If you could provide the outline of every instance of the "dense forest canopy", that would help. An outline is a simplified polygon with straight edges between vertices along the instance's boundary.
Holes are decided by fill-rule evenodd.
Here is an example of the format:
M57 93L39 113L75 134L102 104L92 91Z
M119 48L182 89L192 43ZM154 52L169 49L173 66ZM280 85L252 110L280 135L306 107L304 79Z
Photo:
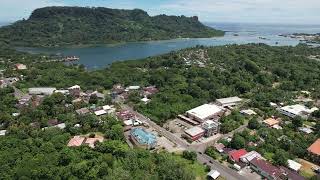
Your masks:
M97 44L124 42L154 40L160 40L178 38L200 38L218 36L224 35L224 32L207 27L198 21L198 17L173 16L161 15L151 17L144 11L139 9L129 10L124 10L104 8L100 7L96 8L78 7L47 7L34 10L29 19L19 21L13 24L0 29L0 40L8 41L12 44L22 46L45 46L49 47L53 46L68 45Z

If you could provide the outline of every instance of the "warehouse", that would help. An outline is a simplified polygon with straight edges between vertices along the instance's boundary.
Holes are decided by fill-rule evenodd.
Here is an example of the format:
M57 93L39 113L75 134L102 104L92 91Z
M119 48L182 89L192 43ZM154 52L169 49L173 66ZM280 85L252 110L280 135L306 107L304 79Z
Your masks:
M187 116L190 118L195 120L199 122L204 122L204 121L212 119L217 120L223 115L224 111L224 109L223 108L213 104L205 104L195 108L188 111L187 112Z
M227 98L217 99L216 102L217 105L224 107L230 107L228 108L236 106L243 101L242 100L242 99L238 97L229 97Z

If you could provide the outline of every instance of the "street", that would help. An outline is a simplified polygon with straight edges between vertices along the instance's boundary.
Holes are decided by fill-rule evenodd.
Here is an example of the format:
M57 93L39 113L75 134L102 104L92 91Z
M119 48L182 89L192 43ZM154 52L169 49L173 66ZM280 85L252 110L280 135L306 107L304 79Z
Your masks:
M244 180L247 179L243 176L242 176L235 171L227 167L226 167L215 161L210 157L206 155L201 152L200 153L196 150L199 149L190 145L186 142L181 139L165 129L155 123L148 118L139 113L135 111L130 107L126 105L123 105L122 108L128 110L132 111L140 120L147 123L154 129L160 133L165 137L171 141L190 151L198 152L197 153L197 160L202 164L206 163L205 164L209 165L212 169L218 170L221 174L221 176L225 177L228 180ZM240 130L243 130L243 127L241 127Z

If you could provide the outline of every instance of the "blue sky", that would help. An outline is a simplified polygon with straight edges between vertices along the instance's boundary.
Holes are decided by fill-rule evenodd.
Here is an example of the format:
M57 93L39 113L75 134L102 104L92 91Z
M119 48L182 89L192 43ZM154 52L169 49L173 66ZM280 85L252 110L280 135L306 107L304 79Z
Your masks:
M184 15L189 16L198 15L201 21L210 22L238 22L271 23L300 24L320 24L320 0L0 0L0 21L4 22L13 21L28 17L32 11L36 8L48 6L100 6L114 8L131 9L138 8L146 10L151 15L163 14L176 15Z

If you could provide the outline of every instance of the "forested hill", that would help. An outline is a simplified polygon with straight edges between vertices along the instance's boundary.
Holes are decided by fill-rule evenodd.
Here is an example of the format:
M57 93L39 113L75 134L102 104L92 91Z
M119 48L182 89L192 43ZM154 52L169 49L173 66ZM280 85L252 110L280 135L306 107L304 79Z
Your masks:
M224 32L206 26L199 22L198 17L173 16L161 15L151 17L144 11L139 9L129 10L124 10L104 8L100 7L96 8L78 7L46 7L34 10L29 19L18 21L11 25L0 28L0 40L5 40L14 45L27 46L47 46L45 47L68 45L95 44L126 42L152 40L161 40L177 38L200 38L218 36L223 36Z

